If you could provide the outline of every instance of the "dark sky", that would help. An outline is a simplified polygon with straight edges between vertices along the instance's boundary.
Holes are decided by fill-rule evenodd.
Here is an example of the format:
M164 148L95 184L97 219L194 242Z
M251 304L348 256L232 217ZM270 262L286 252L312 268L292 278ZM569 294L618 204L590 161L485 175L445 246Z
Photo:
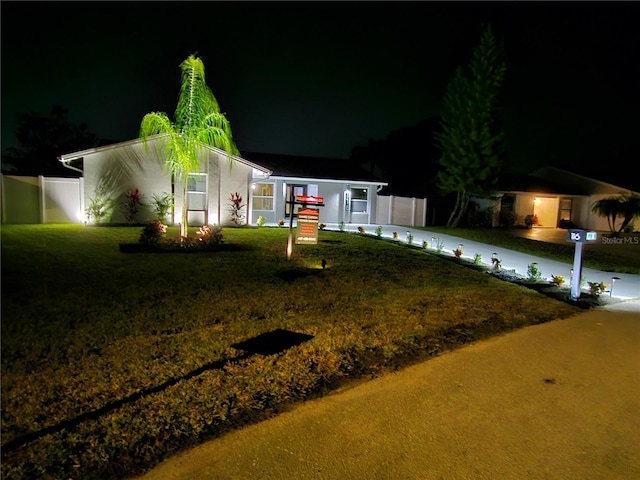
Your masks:
M46 115L54 103L69 108L72 122L84 122L101 138L120 141L137 137L141 117L152 110L174 114L180 79L179 63L191 53L198 52L206 65L207 82L232 125L234 136L241 151L347 158L352 148L437 115L445 87L458 64L466 63L484 28L490 22L498 39L504 42L508 68L503 117L511 163L517 171L540 165L621 164L636 160L639 151L640 77L640 3L634 2L298 2L2 2L2 149L14 145L15 113L33 110Z

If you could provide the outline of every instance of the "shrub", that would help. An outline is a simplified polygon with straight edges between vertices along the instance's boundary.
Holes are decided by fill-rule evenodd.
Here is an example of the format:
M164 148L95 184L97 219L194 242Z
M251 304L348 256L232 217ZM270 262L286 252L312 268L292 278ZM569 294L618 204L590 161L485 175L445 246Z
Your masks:
M284 219L279 219L278 222L278 226L280 227L284 226Z
M393 235L393 239L396 240L398 239L398 232L396 232L394 231L392 235Z
M326 224L324 223L320 223L318 227L320 230L324 230L326 228Z
M538 267L536 262L532 262L534 263L529 264L527 270L527 275L529 280L532 281L537 281L541 280L541 272Z
M345 225L344 221L341 221L339 224L339 230L340 232L344 232L345 230Z
M196 234L196 241L199 245L207 247L214 247L220 245L222 242L222 231L220 227L214 226L201 226L198 230Z
M411 245L413 242L413 234L409 232L407 232L407 244Z
M165 221L167 216L170 212L174 205L174 195L165 192L161 194L154 194L152 197L152 206L157 220L161 221Z
M123 206L123 211L125 218L128 223L133 223L138 212L141 206L143 206L142 200L142 196L138 188L134 189L125 193L124 205Z
M501 268L501 260L496 256L498 255L494 253L491 258L492 266L494 270L500 270Z
M383 227L379 225L378 227L377 225L375 232L377 237L381 237L383 232Z
M359 234L364 234L365 232L364 228L362 226L360 226L358 227L357 228Z
M510 228L515 226L517 222L517 216L515 212L511 211L501 211L499 216L499 220L500 226Z
M149 221L143 229L139 239L139 243L147 245L157 245L166 233L167 228L162 222L158 220Z
M438 254L442 254L444 250L444 242L439 239L437 239L436 242L436 251Z
M242 204L243 199L239 193L235 192L230 195L229 211L231 212L231 219L234 224L238 226L242 224L244 220L244 214L243 210L246 205Z
M263 216L259 216L257 219L256 224L258 227L262 227L265 223L265 218Z
M422 247L423 249L427 249L429 245L428 244L427 240L423 240L422 245Z
M534 226L534 215L526 215L524 219L524 223L527 228L530 228L533 224Z
M563 285L565 281L565 280L564 276L560 275L552 275L551 279L551 283L556 286L559 287Z
M609 285L602 281L600 282L587 282L589 286L589 293L595 296L599 296L600 295L606 291L606 289Z
M482 255L478 253L475 253L473 261L474 265L480 266L482 262Z
M462 256L463 252L463 250L459 247L454 250L453 249L453 253L456 258L460 258Z
M86 213L90 222L95 223L101 223L103 219L109 216L113 212L114 203L112 199L105 198L101 193L97 193L95 197L91 198L90 201L89 207L86 208Z

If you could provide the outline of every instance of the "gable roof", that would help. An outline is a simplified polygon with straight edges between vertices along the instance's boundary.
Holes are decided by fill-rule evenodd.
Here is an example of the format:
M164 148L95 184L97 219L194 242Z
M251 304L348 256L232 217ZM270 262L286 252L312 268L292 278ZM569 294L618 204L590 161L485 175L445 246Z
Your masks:
M527 175L508 175L500 180L498 190L504 192L519 192L542 193L569 195L580 195L587 196L593 194L617 194L623 191L639 192L638 179L628 172L624 172L624 178L618 173L603 169L602 175L595 178L587 176L583 174L554 167L548 166L539 169ZM594 173L599 174L599 171Z
M140 138L103 146L96 147L82 151L69 153L58 157L59 161L65 165L74 169L76 168L70 166L69 163L75 160L80 160L89 155L102 152L120 148L124 148L128 146L141 144L145 141ZM272 173L269 169L238 156L230 154L223 150L209 145L204 145L205 148L218 154L228 156L232 159L267 174ZM146 140L153 142L161 138L166 137L166 135L155 135L150 137Z
M298 156L251 152L243 152L243 156L259 163L269 169L272 177L281 177L344 181L374 183L382 186L387 184L378 177L350 161L344 159Z

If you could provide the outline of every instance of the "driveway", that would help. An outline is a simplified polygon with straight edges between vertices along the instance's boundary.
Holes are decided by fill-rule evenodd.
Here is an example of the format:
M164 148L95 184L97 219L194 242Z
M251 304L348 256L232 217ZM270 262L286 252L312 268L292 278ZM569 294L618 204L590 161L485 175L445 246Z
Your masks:
M311 401L267 421L238 430L173 457L139 479L143 480L248 479L262 480L311 479L451 479L637 480L640 474L640 303L623 302L605 309L593 309L570 318L533 326L472 344L395 373L340 391L321 399Z

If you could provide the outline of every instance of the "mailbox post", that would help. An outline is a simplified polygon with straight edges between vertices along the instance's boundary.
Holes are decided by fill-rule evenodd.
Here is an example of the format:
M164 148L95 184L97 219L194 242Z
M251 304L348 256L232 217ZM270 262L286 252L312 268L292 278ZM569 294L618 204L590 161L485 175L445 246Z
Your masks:
M568 242L575 243L575 248L573 268L573 276L571 282L571 300L578 300L580 296L580 284L581 276L583 243L594 241L597 239L597 232L593 231L587 231L579 229L572 229L568 231L567 240Z

